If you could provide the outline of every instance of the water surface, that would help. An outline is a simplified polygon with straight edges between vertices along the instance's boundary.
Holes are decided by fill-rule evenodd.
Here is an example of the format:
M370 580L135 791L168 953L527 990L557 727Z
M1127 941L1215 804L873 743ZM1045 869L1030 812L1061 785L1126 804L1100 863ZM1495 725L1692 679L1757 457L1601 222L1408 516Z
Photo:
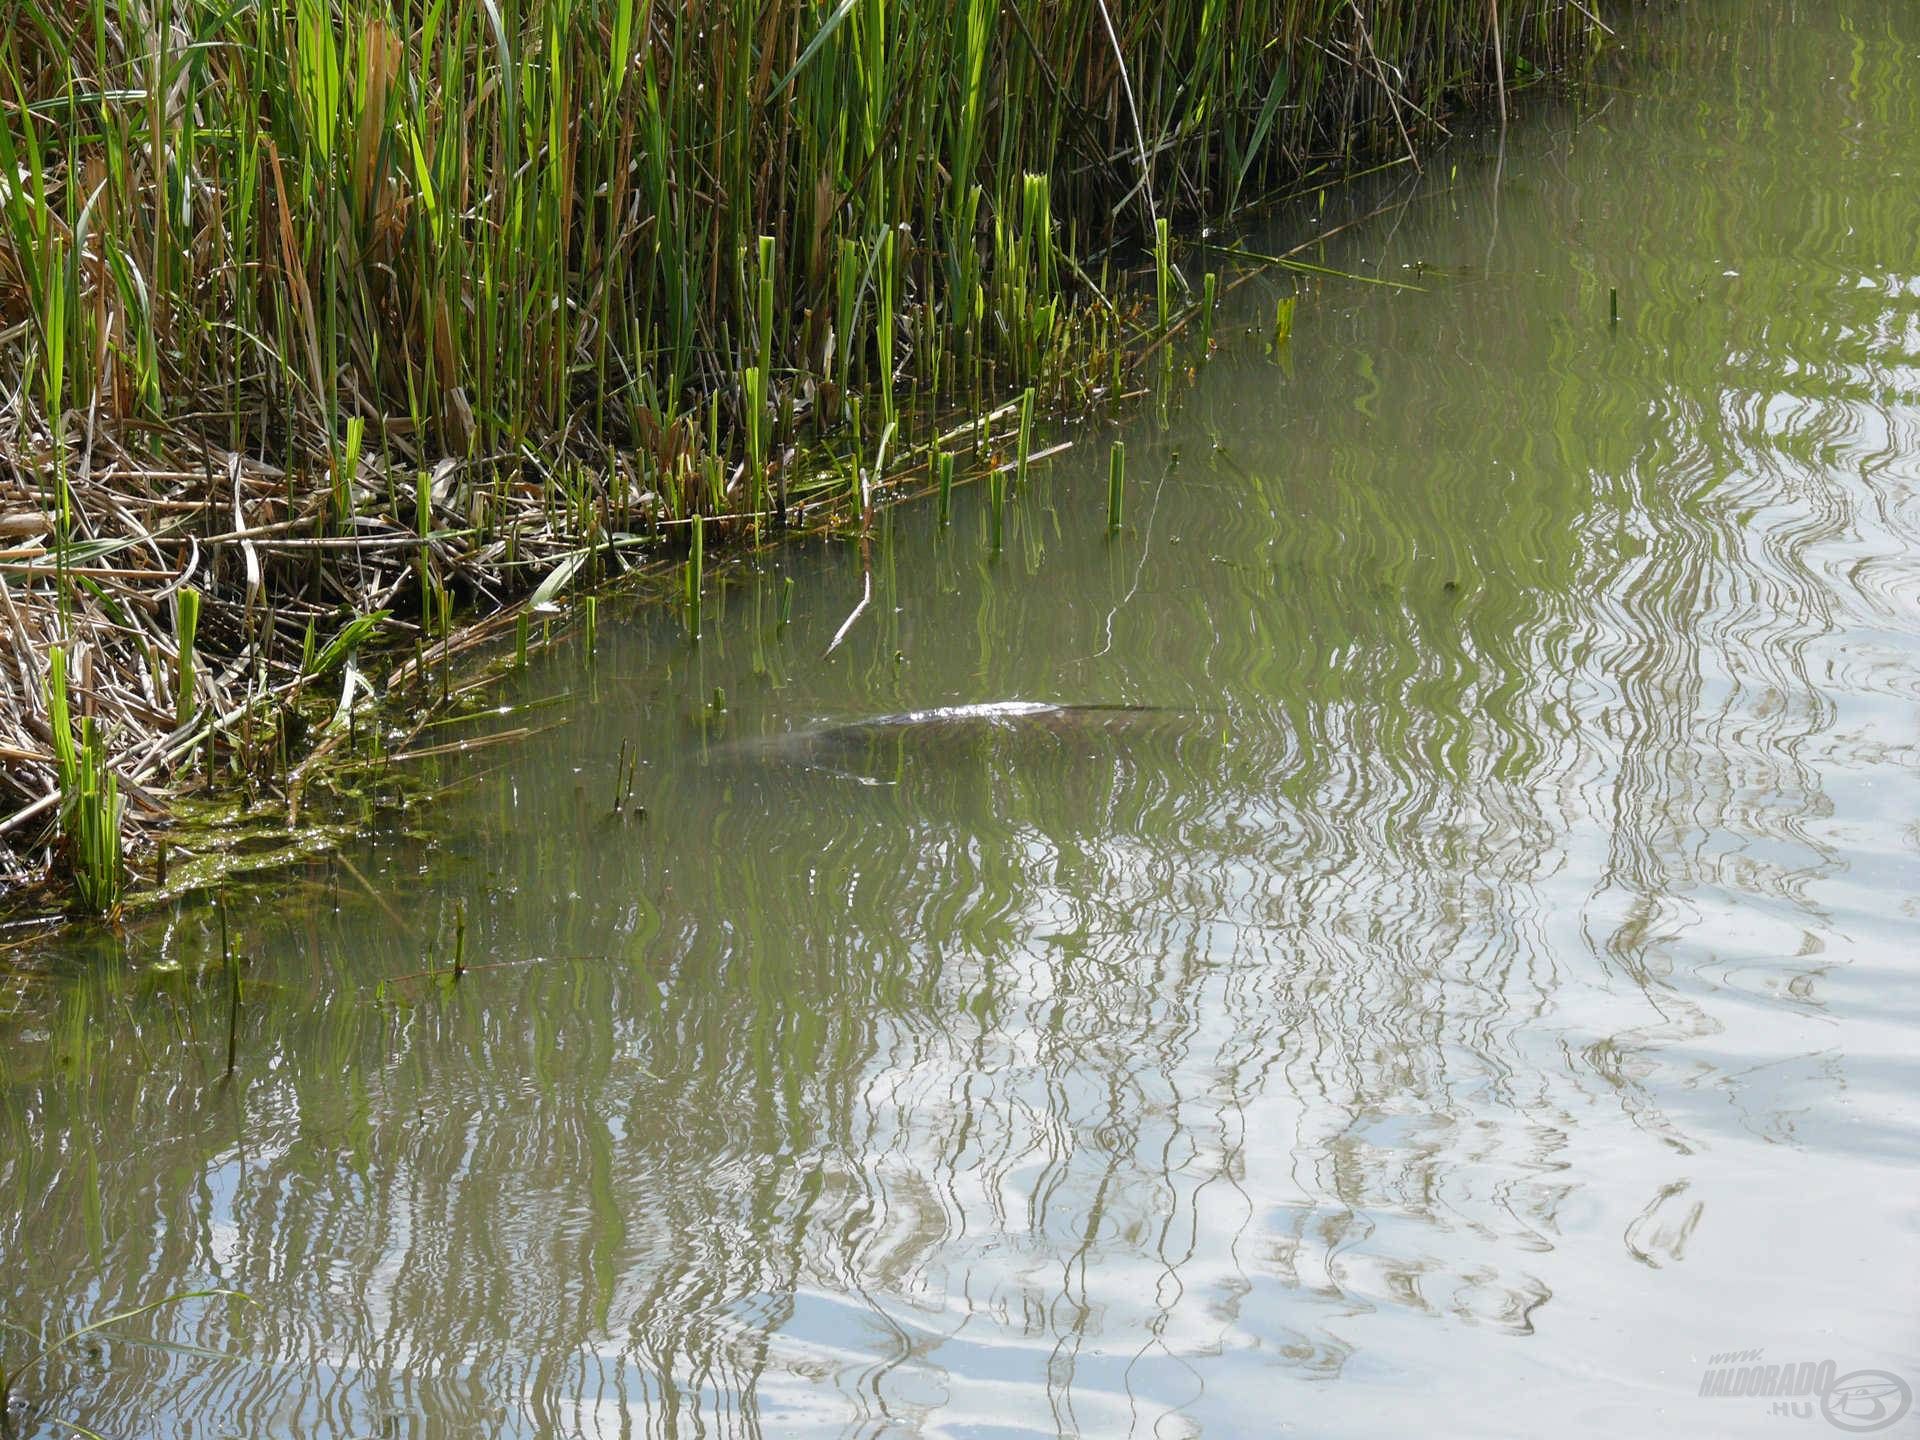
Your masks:
M1920 1378L1920 965L1914 956L1920 678L1920 9L1900 0L1710 0L1673 9L1593 90L1326 202L1326 264L1417 288L1315 282L1278 363L1264 345L1278 280L1233 291L1217 358L1169 413L1128 422L1128 526L1105 537L1105 430L1035 477L994 557L977 493L943 532L929 508L894 512L871 544L798 546L717 587L698 647L660 610L602 611L596 656L539 663L504 698L559 697L539 738L442 764L445 802L229 903L248 986L231 1082L214 913L188 902L114 940L71 941L8 991L0 1064L0 1316L47 1331L199 1285L246 1291L133 1320L26 1377L25 1433L188 1436L725 1435L1767 1435L1872 1423L1872 1399L1736 1399L1698 1393L1723 1352ZM1164 722L897 739L827 763L778 737L845 718L1011 699L1157 708ZM831 659L822 654L863 590L874 598Z

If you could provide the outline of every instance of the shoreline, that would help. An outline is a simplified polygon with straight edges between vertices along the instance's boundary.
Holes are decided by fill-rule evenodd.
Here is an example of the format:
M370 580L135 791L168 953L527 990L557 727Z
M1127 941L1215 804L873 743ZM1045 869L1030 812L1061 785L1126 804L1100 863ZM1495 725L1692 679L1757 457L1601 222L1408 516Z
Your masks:
M423 147L434 112L402 74L426 38L373 16L356 46L325 26L295 36L296 52L333 57L335 131L310 163L305 197L271 123L258 126L253 182L205 194L253 203L252 219L175 236L178 288L166 288L165 215L141 217L135 154L80 199L101 158L25 125L27 159L0 206L0 347L22 378L0 407L0 758L0 895L10 909L112 912L128 884L165 872L161 838L180 797L198 788L299 814L303 795L372 714L414 733L446 713L457 663L577 595L592 627L595 589L632 571L680 567L696 605L703 555L826 528L867 529L880 503L1026 465L1048 414L1111 408L1210 319L1217 276L1182 276L1170 203L1184 226L1215 216L1217 169L1248 138L1224 215L1244 214L1243 184L1307 175L1318 151L1409 156L1442 127L1440 102L1478 98L1563 68L1603 38L1586 5L1540 0L1504 15L1500 30L1443 4L1406 27L1407 65L1381 61L1359 8L1346 69L1328 68L1297 109L1281 102L1306 82L1242 54L1247 72L1212 97L1221 126L1197 138L1167 119L1149 148L1134 87L1144 63L1098 75L1118 146L1103 177L1066 163L1079 149L988 95L1031 65L1016 23L976 2L954 18L963 130L946 138L984 182L963 188L922 175L917 212L875 167L905 154L904 123L876 98L874 75L897 75L891 106L953 100L952 84L926 88L900 55L841 54L854 39L897 39L881 5L760 49L761 71L788 60L787 108L865 96L868 151L840 173L809 237L787 172L732 248L706 243L713 326L652 312L623 388L606 379L619 347L607 325L580 326L543 378L514 368L543 355L537 319L519 356L505 326L531 299L468 273L455 318L443 293L395 289L403 269L434 273L433 241L483 259L518 171L456 213L435 177L442 160L473 186L475 165ZM571 315L613 283L613 232L594 241L597 196L568 168L566 184L520 195L552 202L547 297ZM656 94L679 30L650 10L646 35L626 37L632 70L608 72L578 140L636 116L706 123ZM71 64L11 60L32 106ZM626 235L629 293L659 300L661 282ZM524 117L500 114L491 141L526 164ZM600 188L634 179L647 162L614 146ZM257 366L209 353L212 336L251 340ZM399 388L376 354L387 335L407 354ZM771 75L755 71L763 123L779 128ZM994 126L1002 149L1032 146L996 171L983 149ZM1112 53L1147 34L1140 16L1122 16ZM490 376L505 398L498 414L474 407ZM127 288L144 245L156 283ZM224 82L213 66L193 81L217 100ZM492 329L493 354L451 328ZM1272 0L1277 18L1299 20L1303 6ZM1339 99L1349 128L1323 135ZM656 173L655 200L682 193ZM290 115L308 103L294 76Z

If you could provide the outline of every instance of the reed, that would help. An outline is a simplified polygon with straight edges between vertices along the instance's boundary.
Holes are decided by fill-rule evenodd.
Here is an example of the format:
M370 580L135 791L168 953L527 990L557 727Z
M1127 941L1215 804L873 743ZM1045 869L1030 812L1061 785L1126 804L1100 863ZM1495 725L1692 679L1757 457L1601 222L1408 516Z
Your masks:
M1270 349L1276 356L1282 351L1291 337L1294 319L1296 300L1295 296L1290 295L1276 299Z
M196 693L196 654L201 606L201 593L192 586L186 586L176 596L175 611L175 720L177 725L185 725L193 716Z
M1019 425L1015 469L1016 489L1024 490L1027 481L1032 447L1032 436L1036 393L1033 387L1028 387L1020 398Z
M698 515L716 522L715 540L784 522L792 498L813 509L870 438L847 432L858 401L905 474L932 458L910 438L927 415L986 412L1031 388L1040 410L1078 409L1123 387L1123 357L1177 324L1186 300L1173 247L1181 230L1294 182L1308 168L1416 144L1460 98L1491 98L1499 78L1586 55L1602 34L1600 0L935 0L284 0L174 0L157 7L69 0L27 8L0 36L0 368L10 376L1 443L43 514L56 566L23 590L34 645L85 638L103 675L111 745L157 784L236 716L297 692L306 621L319 611L411 614L446 642L451 599L501 605L581 556L650 545ZM176 720L197 730L156 747L145 676L171 650L206 689ZM121 552L161 557L98 585L137 600L112 614L69 571ZM33 697L0 692L0 741L31 750ZM14 804L36 803L52 774L45 763L0 777ZM1147 310L1129 301L1138 256L1152 266ZM179 632L169 638L148 617L171 600Z
M123 808L116 777L109 763L93 716L83 717L77 741L72 724L66 650L57 646L49 653L48 717L58 777L59 823L64 861L79 908L95 914L109 912L120 899L124 877L122 820Z
M1122 524L1123 498L1125 467L1125 444L1117 441L1111 446L1107 500L1108 534L1118 534Z
M913 354L992 352L1017 379L1036 378L1063 268L1128 237L1153 249L1160 323L1173 311L1172 216L1217 214L1297 172L1307 159L1399 144L1400 116L1441 113L1450 94L1487 90L1496 45L1544 64L1597 36L1586 0L1535 0L1489 8L1461 0L1255 0L1230 11L1216 0L888 3L884 0L523 0L296 0L288 7L181 0L150 15L100 0L43 8L0 46L0 92L10 98L3 219L15 303L35 324L48 417L97 396L108 417L190 427L208 392L225 398L221 442L278 458L312 445L335 481L367 410L421 429L389 432L402 457L468 456L589 430L670 463L683 420L724 390L728 437L750 438L748 398L722 381L756 365L769 398L832 380L871 387L888 419L903 318L920 317ZM984 216L999 236L997 275L983 276L975 239ZM1057 214L1075 218L1078 254L1058 254ZM724 365L730 335L752 359Z
M684 593L686 620L689 637L697 642L700 633L704 561L704 517L697 513L692 517L690 553L684 569Z
M1156 323L1158 330L1164 333L1173 318L1173 273L1170 222L1167 217L1161 216L1154 221L1153 253L1156 306Z
M756 312L758 347L757 380L747 397L751 420L751 456L752 466L751 509L757 517L766 507L768 390L773 370L775 309L775 282L774 273L776 242L774 236L760 235L757 244L758 275Z

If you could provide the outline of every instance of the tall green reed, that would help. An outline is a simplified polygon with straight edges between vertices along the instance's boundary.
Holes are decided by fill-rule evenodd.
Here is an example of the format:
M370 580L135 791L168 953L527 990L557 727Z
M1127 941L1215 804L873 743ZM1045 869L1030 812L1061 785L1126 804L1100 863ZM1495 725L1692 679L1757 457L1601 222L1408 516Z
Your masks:
M123 807L117 780L107 761L104 743L92 716L83 717L77 739L72 722L66 650L58 645L49 651L48 712L60 795L59 820L65 863L79 907L96 914L110 911L122 895L124 869L122 829Z
M1598 35L1587 0L1520 0L1494 8L1461 0L816 0L239 0L175 0L158 8L75 0L30 10L0 41L0 289L32 323L48 417L92 405L109 421L169 425L325 477L349 517L356 419L385 416L410 460L511 454L552 438L633 451L674 513L728 508L725 479L746 461L746 507L764 511L767 475L800 428L835 425L855 392L892 423L902 381L920 391L939 364L951 399L1068 385L1062 328L1087 266L1117 243L1153 254L1158 323L1167 323L1179 280L1152 218L1212 216L1271 188L1313 158L1399 145L1401 115L1438 114L1451 94L1485 87L1496 51L1546 64Z

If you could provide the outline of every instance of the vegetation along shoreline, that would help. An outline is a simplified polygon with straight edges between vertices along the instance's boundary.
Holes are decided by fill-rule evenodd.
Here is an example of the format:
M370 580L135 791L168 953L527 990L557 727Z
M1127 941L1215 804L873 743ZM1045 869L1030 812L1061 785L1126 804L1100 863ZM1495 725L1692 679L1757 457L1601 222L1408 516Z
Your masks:
M1466 107L1504 109L1509 85L1592 57L1621 19L1590 0L488 0L84 3L14 10L0 45L0 888L30 907L112 911L129 885L165 875L164 829L188 790L247 794L297 817L304 789L356 746L404 747L453 698L456 663L550 607L636 566L682 565L697 606L702 556L800 527L865 526L885 495L949 487L1031 453L1036 417L1111 401L1178 342L1201 345L1215 285L1176 258L1178 237L1266 197L1417 150Z

